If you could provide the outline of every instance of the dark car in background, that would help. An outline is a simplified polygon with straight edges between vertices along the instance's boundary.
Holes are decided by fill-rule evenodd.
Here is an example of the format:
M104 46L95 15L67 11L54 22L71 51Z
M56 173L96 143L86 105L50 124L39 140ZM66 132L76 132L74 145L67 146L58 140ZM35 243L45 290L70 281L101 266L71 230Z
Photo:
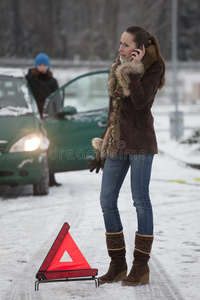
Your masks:
M14 186L18 185L33 184L34 195L43 195L48 194L49 169L51 173L78 170L82 170L86 168L88 160L94 157L94 153L91 144L91 139L96 136L101 136L106 123L108 104L107 79L108 71L91 72L78 77L72 80L60 88L46 99L43 120L40 118L35 100L28 85L23 73L20 71L5 69L0 69L0 185L9 185Z

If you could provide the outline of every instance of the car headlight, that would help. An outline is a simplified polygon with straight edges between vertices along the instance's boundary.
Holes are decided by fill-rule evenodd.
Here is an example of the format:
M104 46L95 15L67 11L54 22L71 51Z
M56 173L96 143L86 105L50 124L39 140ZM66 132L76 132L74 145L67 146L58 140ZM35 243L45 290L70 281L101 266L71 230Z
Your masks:
M49 146L49 142L47 138L41 135L34 134L30 134L26 136L25 136L17 141L10 149L9 151L10 153L19 152L34 151L38 149L47 150L48 146Z

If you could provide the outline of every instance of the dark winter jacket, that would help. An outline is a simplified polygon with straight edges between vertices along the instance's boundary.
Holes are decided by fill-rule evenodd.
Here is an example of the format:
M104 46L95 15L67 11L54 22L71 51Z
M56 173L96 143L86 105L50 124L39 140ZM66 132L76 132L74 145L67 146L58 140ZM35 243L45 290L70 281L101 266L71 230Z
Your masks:
M108 156L114 157L117 154L138 154L157 153L157 143L153 123L153 117L151 113L151 110L157 90L162 87L161 79L162 71L161 65L157 59L156 48L151 44L146 50L145 55L140 63L128 62L123 64L122 65L118 56L111 68L108 81L108 86L110 97L110 102L107 123L105 130L101 138L94 138L92 142L94 148L99 151L102 159Z
M42 116L44 103L46 98L52 93L58 89L58 84L56 80L52 75L52 72L48 69L47 73L44 74L38 71L37 68L33 68L35 69L29 69L29 71L26 77L28 81L35 99L36 100L40 115Z

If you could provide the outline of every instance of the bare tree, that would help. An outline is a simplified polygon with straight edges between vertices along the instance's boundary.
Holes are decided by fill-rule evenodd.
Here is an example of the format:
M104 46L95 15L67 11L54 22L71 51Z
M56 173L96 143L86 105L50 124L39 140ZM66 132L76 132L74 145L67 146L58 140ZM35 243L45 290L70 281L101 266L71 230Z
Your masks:
M170 59L171 35L171 7L172 1L158 0L77 0L0 0L0 56L5 57L22 57L26 58L34 57L39 52L46 52L53 58L67 58L72 59L79 54L80 59L98 60L96 59L112 60L116 55L118 48L120 36L125 29L132 25L137 25L143 27L155 35L158 39L165 59ZM179 59L194 59L196 60L200 58L198 37L199 33L200 4L200 0L178 0L179 27L178 30Z

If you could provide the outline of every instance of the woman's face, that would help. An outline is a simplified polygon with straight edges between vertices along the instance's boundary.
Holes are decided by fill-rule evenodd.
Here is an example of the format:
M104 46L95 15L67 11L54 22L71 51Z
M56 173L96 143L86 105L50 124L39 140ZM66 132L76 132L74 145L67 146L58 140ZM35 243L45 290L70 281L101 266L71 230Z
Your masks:
M121 37L119 50L120 56L121 54L122 59L126 59L130 58L131 54L132 51L137 48L137 46L135 42L133 40L133 36L125 31L122 35Z

